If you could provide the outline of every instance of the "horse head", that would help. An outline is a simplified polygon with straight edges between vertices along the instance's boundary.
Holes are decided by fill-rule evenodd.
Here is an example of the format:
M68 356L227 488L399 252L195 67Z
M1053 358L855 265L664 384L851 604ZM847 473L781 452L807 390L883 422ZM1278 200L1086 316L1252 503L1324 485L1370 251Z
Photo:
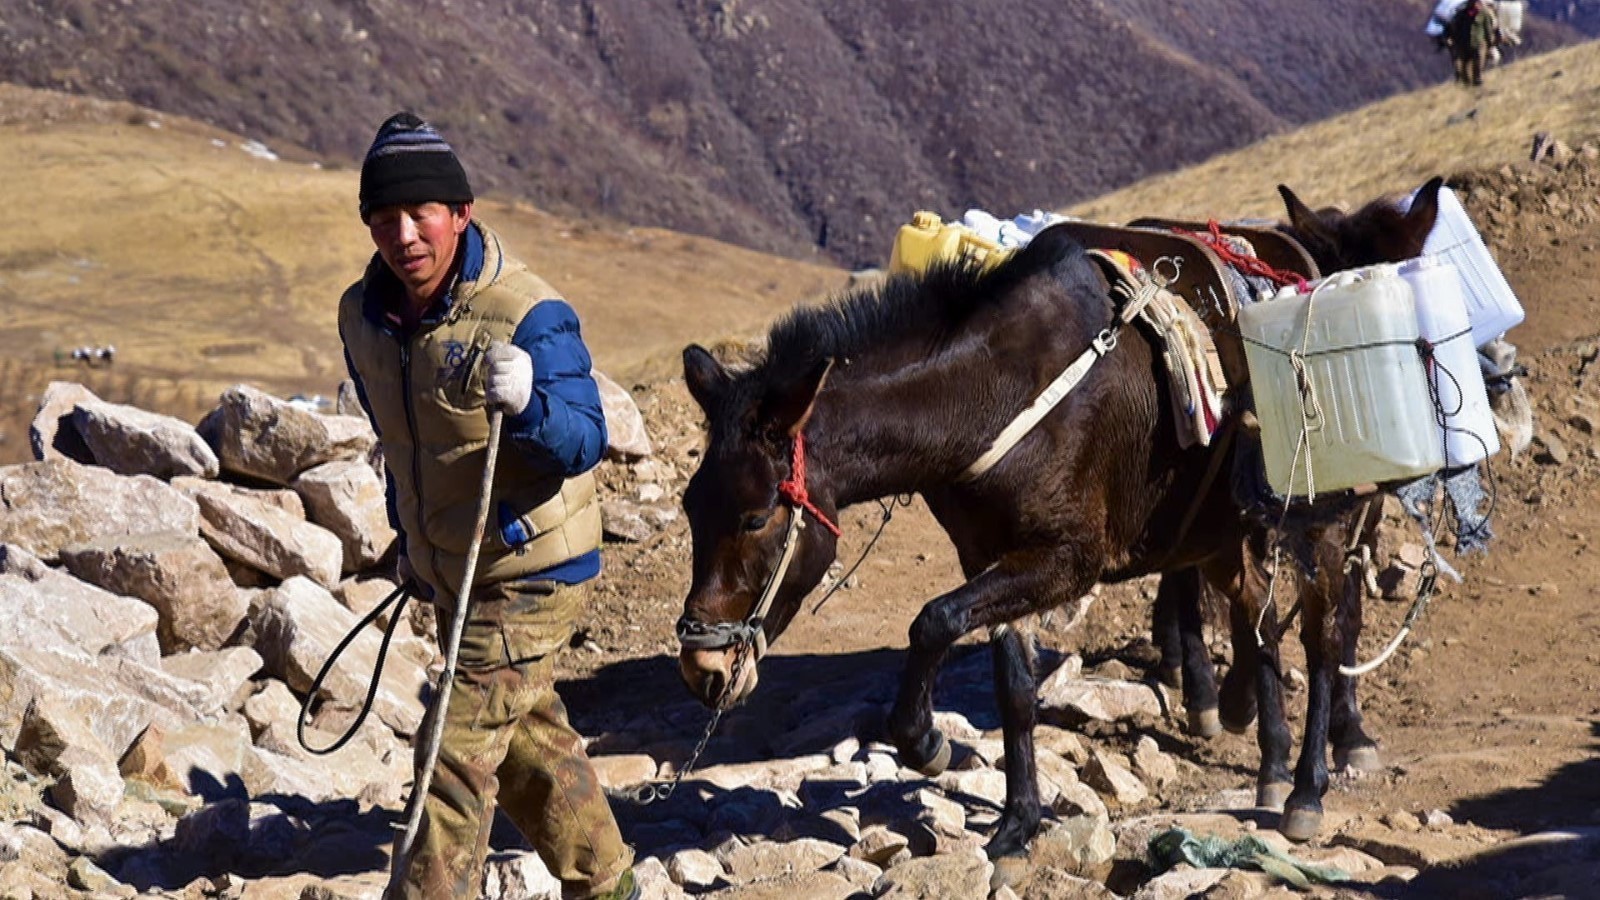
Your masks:
M1420 256L1425 242L1435 223L1438 211L1438 195L1444 179L1436 176L1424 184L1405 207L1386 199L1374 200L1353 214L1331 207L1313 211L1288 187L1280 185L1278 189L1284 201L1289 219L1286 230L1305 246L1324 273L1328 273L1382 263L1397 263Z
M690 523L693 552L692 582L678 626L681 675L692 693L708 705L723 709L748 697L758 682L756 663L794 617L804 596L819 583L836 555L835 503L818 471L806 472L805 431L833 362L821 359L809 371L776 373L758 369L733 373L698 345L684 351L685 379L690 392L707 417L710 437L702 462L685 491L683 504Z

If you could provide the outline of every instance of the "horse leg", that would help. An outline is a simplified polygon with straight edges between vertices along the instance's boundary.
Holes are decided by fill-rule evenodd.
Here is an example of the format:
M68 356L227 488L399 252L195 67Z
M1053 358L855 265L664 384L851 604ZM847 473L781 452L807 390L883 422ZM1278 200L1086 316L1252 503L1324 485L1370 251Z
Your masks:
M1245 734L1257 717L1258 698L1256 689L1258 656L1255 628L1254 604L1243 603L1230 597L1229 611L1230 637L1233 654L1232 664L1224 677L1218 697L1220 724L1228 731L1237 734Z
M904 764L928 776L940 774L949 764L950 748L943 734L932 725L932 689L937 670L953 641L973 630L1006 624L1026 614L1052 606L1063 598L1079 596L1089 588L1088 566L1062 563L1038 553L1013 553L962 586L927 603L911 626L909 651L898 696L889 717L888 730ZM1008 755L1014 742L1028 741L1028 750L1007 763L1007 803L996 837L989 846L990 853L1016 853L1038 827L1038 802L1031 747L1034 696L1032 678L1025 666L1016 667L1005 661L1000 686L1003 708L1027 703L1028 708L1003 711Z
M1257 736L1260 759L1257 782L1257 806L1269 809L1281 809L1293 786L1288 762L1292 739L1285 714L1277 636L1278 628L1276 608L1263 608L1267 594L1265 578L1259 562L1263 555L1259 548L1247 543L1241 545L1241 552L1206 570L1209 581L1228 596L1234 662L1223 685L1221 709L1225 727L1241 733L1258 711ZM1259 617L1262 641L1258 643L1255 634ZM1240 721L1245 710L1251 716Z
M1330 727L1335 771L1351 768L1361 772L1372 773L1381 770L1382 764L1376 741L1364 731L1357 693L1357 677L1345 675L1336 671L1334 677L1334 703L1331 713ZM1364 586L1359 568L1350 569L1346 577L1348 582L1339 613L1337 625L1342 646L1340 662L1347 666L1355 666L1358 643L1363 628ZM1368 515L1364 521L1353 522L1352 527L1362 528L1364 541L1369 544L1375 539L1375 531L1382 518L1381 503L1368 506Z
M1204 639L1202 605L1204 586L1202 574L1197 567L1162 574L1154 608L1154 636L1161 652L1160 679L1173 688L1181 682L1189 732L1203 738L1215 737L1222 729L1217 711L1218 701L1214 670Z
M1358 678L1334 671L1334 704L1331 711L1330 724L1335 770L1353 769L1360 772L1371 773L1381 770L1382 764L1376 741L1364 731L1357 695ZM1352 609L1342 609L1338 626L1343 647L1340 660L1344 665L1353 666L1356 661L1357 646L1363 623L1361 585L1357 584Z
M1152 612L1152 641L1160 652L1157 677L1167 687L1178 688L1183 684L1183 645L1179 614L1181 602L1180 592L1176 584L1178 573L1162 573Z
M1001 716L1005 756L1006 802L996 830L986 848L989 857L996 860L1023 855L1041 820L1041 806L1035 761L1034 730L1037 718L1036 684L1031 649L1015 628L1000 626L992 642L995 681ZM1012 873L1001 875L997 868L997 877L1006 884L1013 880Z
M1351 605L1351 591L1360 588L1359 577L1343 571L1339 543L1324 536L1316 540L1317 578L1302 580L1303 623L1301 637L1306 653L1309 685L1306 718L1300 756L1295 773L1294 789L1287 800L1279 831L1296 843L1311 839L1319 831L1323 816L1322 798L1329 784L1327 757L1335 678L1339 662L1345 657L1341 611ZM1345 596L1335 600L1341 588Z

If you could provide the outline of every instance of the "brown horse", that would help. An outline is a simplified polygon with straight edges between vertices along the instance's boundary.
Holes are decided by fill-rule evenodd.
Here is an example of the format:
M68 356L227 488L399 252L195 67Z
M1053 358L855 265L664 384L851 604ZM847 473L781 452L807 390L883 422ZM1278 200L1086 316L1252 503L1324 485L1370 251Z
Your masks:
M1372 544L1381 514L1376 505L1355 502L1344 516L1330 516L1328 507L1313 512L1323 524L1298 527L1303 567L1297 571L1301 597L1310 597L1301 633L1311 676L1306 736L1292 782L1288 766L1291 739L1283 708L1275 610L1231 603L1230 626L1234 658L1219 694L1201 630L1201 601L1206 574L1197 568L1163 573L1155 602L1153 638L1161 653L1159 677L1170 685L1182 684L1191 730L1207 738L1215 733L1211 711L1220 707L1220 726L1237 733L1246 731L1260 708L1263 715L1257 731L1262 760L1258 772L1258 803L1266 808L1287 810L1279 830L1295 840L1310 839L1321 825L1320 799L1328 779L1324 748L1332 737L1334 766L1372 772L1382 767L1376 744L1363 730L1356 692L1357 679L1340 673L1339 665L1353 665L1362 623L1360 574L1347 565L1353 547ZM1434 177L1421 188L1407 209L1385 200L1374 201L1351 216L1333 207L1314 212L1286 187L1279 187L1290 220L1278 228L1303 243L1324 273L1417 257L1434 222L1442 179ZM1264 562L1264 535L1257 524L1245 546L1246 572L1259 573Z
M1263 757L1259 791L1269 801L1288 783L1287 747L1275 647L1256 647L1256 622L1276 633L1270 610L1263 618L1265 531L1242 516L1226 479L1217 479L1198 497L1211 450L1179 447L1158 352L1137 328L1105 340L1116 311L1106 278L1062 229L1050 229L988 273L961 266L937 267L922 278L898 277L825 308L796 311L772 329L764 357L752 368L730 371L697 345L684 351L686 382L708 418L710 443L684 497L694 545L692 583L679 627L682 675L693 693L712 706L736 703L756 688L759 655L785 628L835 557L837 536L829 521L850 504L906 493L919 493L954 543L967 582L927 603L912 625L907 663L887 728L905 764L932 775L948 765L950 746L931 722L933 677L951 644L969 631L990 629L1007 765L1007 800L987 852L995 858L1022 854L1041 821L1032 739L1037 703L1030 649L1008 623L1077 598L1097 582L1121 581L1160 571L1197 570L1230 598L1236 649L1247 627L1251 636L1222 689L1224 718L1245 722L1260 707ZM1329 728L1338 747L1372 746L1360 729L1352 679L1335 691L1338 662L1349 657L1360 622L1359 599L1344 582L1338 527L1311 534L1316 575L1302 584L1303 631L1312 670L1307 732L1286 817L1314 831L1320 818ZM1406 214L1378 203L1347 219L1291 208L1294 229L1332 268L1395 257L1398 241L1429 232L1437 183ZM993 468L975 479L963 475L1003 428L1062 370L1097 342L1106 350L1075 390ZM1193 505L1192 528L1180 526Z

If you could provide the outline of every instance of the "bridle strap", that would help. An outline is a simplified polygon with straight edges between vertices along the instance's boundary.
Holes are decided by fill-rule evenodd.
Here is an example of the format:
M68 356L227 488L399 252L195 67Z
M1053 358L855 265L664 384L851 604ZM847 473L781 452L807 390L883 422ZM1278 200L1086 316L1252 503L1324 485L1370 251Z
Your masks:
M691 649L718 649L743 643L752 645L757 662L764 657L768 647L763 624L790 566L799 543L799 536L806 526L804 514L808 512L837 538L841 530L811 501L806 484L806 464L804 450L803 432L794 437L791 475L779 483L778 492L790 505L790 520L779 562L769 577L759 598L748 617L742 621L707 624L684 616L679 619L676 629L681 646Z

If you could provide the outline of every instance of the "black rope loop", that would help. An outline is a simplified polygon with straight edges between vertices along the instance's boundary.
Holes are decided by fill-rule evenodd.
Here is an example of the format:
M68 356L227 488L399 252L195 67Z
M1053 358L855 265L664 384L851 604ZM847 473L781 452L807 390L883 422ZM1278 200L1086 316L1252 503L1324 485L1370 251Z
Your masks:
M364 722L373 707L388 650L407 601L412 595L409 584L401 584L359 622L340 642L331 653L316 676L302 704L297 721L297 741L304 750L316 756L328 755L340 749L350 741ZM311 705L315 702L325 679L347 648L362 632L364 628L383 614L393 604L391 620L385 630L363 705L354 722L334 743L324 748L314 748L306 741L306 725Z

